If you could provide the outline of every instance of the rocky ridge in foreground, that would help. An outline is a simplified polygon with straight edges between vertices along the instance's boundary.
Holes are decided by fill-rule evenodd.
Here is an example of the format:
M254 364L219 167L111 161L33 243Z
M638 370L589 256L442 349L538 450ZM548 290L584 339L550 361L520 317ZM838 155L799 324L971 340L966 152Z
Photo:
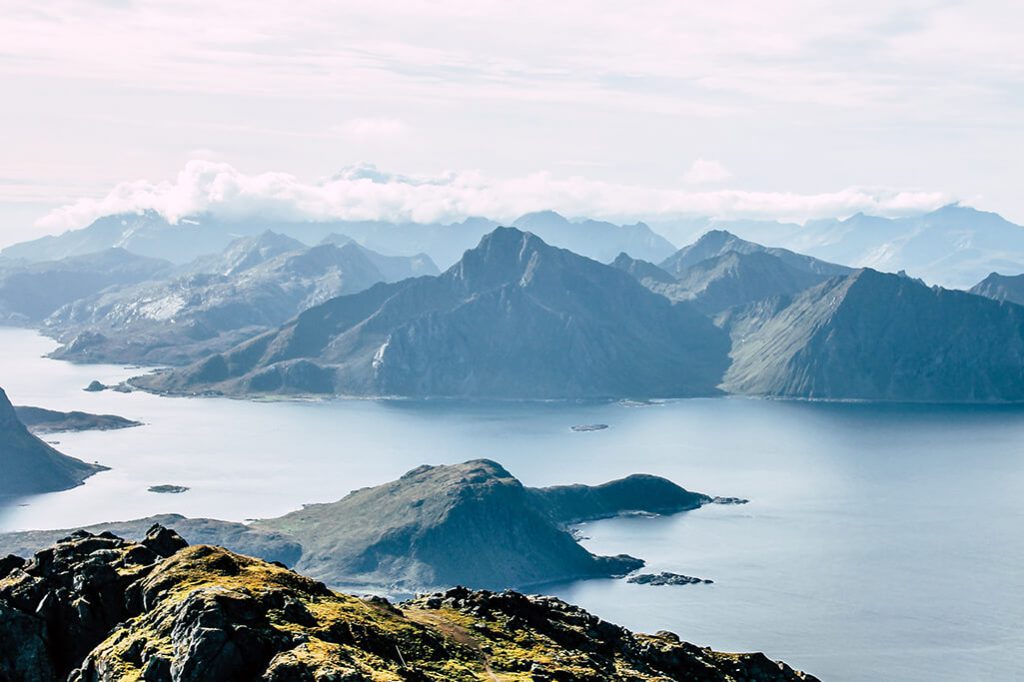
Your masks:
M453 589L399 604L331 592L324 585L282 567L210 546L188 546L175 532L155 525L139 544L107 534L76 533L27 561L12 556L0 561L0 679L18 682L146 680L152 682L210 682L228 680L373 682L389 680L452 681L554 681L673 680L699 682L785 682L816 679L759 654L724 654L682 642L673 633L635 634L554 598Z

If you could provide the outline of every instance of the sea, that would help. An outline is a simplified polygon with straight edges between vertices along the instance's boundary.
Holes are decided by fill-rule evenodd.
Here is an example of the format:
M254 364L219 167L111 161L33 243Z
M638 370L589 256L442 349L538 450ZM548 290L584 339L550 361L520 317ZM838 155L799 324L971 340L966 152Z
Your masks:
M653 402L478 402L443 400L248 401L223 398L169 398L144 393L84 392L91 380L114 384L147 369L105 365L76 365L43 357L57 344L32 330L0 329L0 383L15 404L120 415L145 423L127 430L46 435L64 453L111 467L74 490L17 499L0 507L0 531L68 528L167 512L240 521L283 514L307 503L335 501L351 490L392 480L415 466L488 458L499 462L526 485L596 484L637 472L662 475L693 491L750 499L746 505L714 505L667 517L625 517L584 524L579 530L586 547L597 554L630 554L647 560L646 572L668 571L710 579L712 584L649 587L612 579L549 585L543 589L611 621L641 631L671 630L690 642L724 651L759 651L826 680L865 682L905 680L940 682L1024 679L1024 407L835 403L729 398ZM167 495L147 491L160 483L189 487L186 493ZM608 424L605 430L577 432L572 425Z

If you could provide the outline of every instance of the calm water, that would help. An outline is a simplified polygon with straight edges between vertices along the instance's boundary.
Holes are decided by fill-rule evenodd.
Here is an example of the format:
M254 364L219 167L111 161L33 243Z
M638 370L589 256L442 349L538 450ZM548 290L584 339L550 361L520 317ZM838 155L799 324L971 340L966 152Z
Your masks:
M306 502L335 500L354 488L391 480L415 465L488 457L498 460L527 484L595 483L639 471L664 475L693 490L752 499L746 507L711 507L670 518L612 520L586 525L587 547L598 553L628 553L647 559L651 570L668 570L714 579L711 586L645 587L607 579L555 586L551 591L618 623L644 630L671 629L691 641L727 650L760 650L830 680L1024 680L1024 493L1024 409L809 404L735 399L683 401L653 406L543 404L539 405L352 401L258 403L220 399L168 399L143 394L87 393L80 391L92 378L111 383L138 372L110 366L76 366L40 358L54 344L32 332L0 329L0 382L15 403L119 414L146 422L144 427L116 432L55 435L63 452L113 467L73 491L34 497L0 510L0 530L61 527L168 512L241 520L284 513ZM145 488L161 482L191 486L191 492L175 496L151 495ZM573 433L568 426L598 421L612 426L601 432Z

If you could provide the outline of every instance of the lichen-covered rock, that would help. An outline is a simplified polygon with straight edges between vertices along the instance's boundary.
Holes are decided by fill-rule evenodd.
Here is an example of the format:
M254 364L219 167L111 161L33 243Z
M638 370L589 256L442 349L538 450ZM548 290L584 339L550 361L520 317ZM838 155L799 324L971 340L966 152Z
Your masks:
M361 598L332 592L321 583L276 565L210 546L186 546L172 531L156 526L142 544L82 532L67 538L0 579L0 678L6 682L108 682L139 679L151 682L212 682L252 680L267 682L367 682L588 681L787 682L815 680L763 656L723 654L684 643L674 634L638 635L552 597L529 597L510 591L497 593L456 588L394 606L381 598Z

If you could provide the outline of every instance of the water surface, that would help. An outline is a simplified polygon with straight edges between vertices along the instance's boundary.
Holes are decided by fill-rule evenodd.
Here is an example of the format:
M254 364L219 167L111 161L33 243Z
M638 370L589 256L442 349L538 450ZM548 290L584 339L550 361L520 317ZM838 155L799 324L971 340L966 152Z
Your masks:
M0 329L0 382L15 403L116 414L145 422L146 426L122 431L53 435L63 452L113 467L75 490L30 498L0 510L0 530L62 527L169 512L238 520L282 514L308 502L333 501L352 489L391 480L418 464L456 462L479 457L496 459L528 485L601 482L637 471L664 475L691 489L715 495L748 497L749 506L714 506L664 519L623 518L585 525L586 546L598 553L629 553L648 560L650 570L667 570L713 579L714 585L652 588L606 579L554 586L549 590L612 621L643 630L669 629L694 642L726 650L760 650L832 681L1022 679L1024 588L1024 409L1000 408L822 404L739 399L691 400L639 407L616 404L541 404L396 401L254 402L81 391L93 378L111 384L139 371L109 366L77 366L41 358L55 344L29 331ZM145 489L164 482L192 488L182 495L157 495ZM609 423L605 431L576 433L572 424Z

